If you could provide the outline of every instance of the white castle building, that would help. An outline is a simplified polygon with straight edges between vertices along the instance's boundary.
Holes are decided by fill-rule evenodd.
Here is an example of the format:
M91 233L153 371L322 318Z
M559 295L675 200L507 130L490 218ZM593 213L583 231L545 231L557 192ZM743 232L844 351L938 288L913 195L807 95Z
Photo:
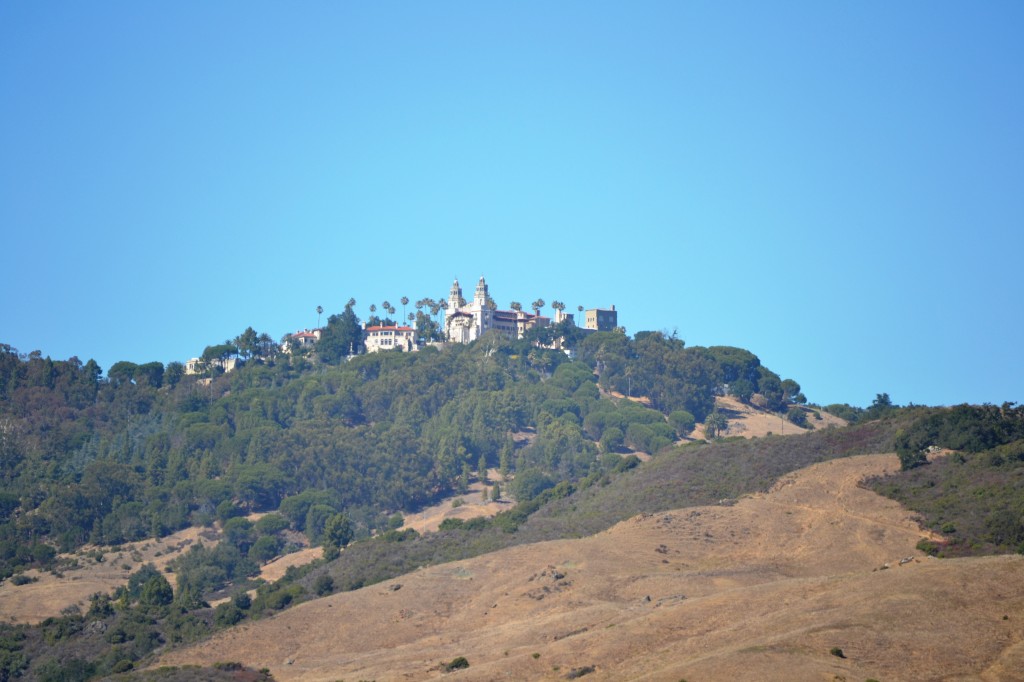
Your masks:
M549 318L513 310L498 310L490 296L483 276L477 284L472 302L465 302L459 282L456 278L450 291L445 322L447 340L451 342L468 343L479 338L488 331L495 330L507 338L518 339L529 329L536 326L547 326L550 322Z

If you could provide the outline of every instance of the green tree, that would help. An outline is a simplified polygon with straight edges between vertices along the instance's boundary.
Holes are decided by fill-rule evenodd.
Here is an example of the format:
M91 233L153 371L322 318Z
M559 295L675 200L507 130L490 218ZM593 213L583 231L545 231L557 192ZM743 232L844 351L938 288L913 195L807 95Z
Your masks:
M488 473L487 464L487 460L485 455L481 454L478 461L478 476L481 482L486 483L488 480L487 471Z
M224 523L223 530L226 541L239 549L240 553L244 555L248 553L250 547L254 541L256 535L251 522L247 519L243 517L236 517L230 519Z
M787 413L787 419L792 423L803 428L807 428L808 426L807 414L803 409L794 406L789 409Z
M164 376L164 383L172 387L176 386L184 376L184 364L178 361L172 361L166 365Z
M327 326L321 331L321 337L316 346L317 353L321 360L328 364L338 364L348 356L361 353L363 349L363 331L351 305L346 305L343 312L339 315L333 315L329 317Z
M512 456L514 452L514 442L510 436L507 436L500 452L499 459L499 470L502 481L507 481L510 473Z
M282 545L281 539L274 535L263 535L253 543L248 552L249 557L261 563L265 563L271 560L280 553Z
M319 305L315 308L318 316L317 323L317 327L319 330L320 326L320 322L321 316L323 312L323 307Z
M137 365L135 363L127 361L120 361L113 364L110 368L107 373L108 380L115 385L127 384L132 382Z
M160 388L163 382L165 371L164 365L157 361L137 365L132 373L136 384L147 385L156 388Z
M328 521L338 513L333 507L322 504L315 504L310 507L306 516L305 527L305 532L311 543L316 544L322 544L324 537L324 533Z
M764 400L764 408L770 411L777 412L783 408L784 404L783 400L784 394L782 384L777 375L766 373L759 382L759 392Z
M248 359L254 356L258 350L258 346L259 336L255 330L250 326L245 329L239 336L235 338L233 343L237 347L240 354L243 358Z
M671 426L679 439L686 436L695 428L695 417L690 413L683 410L678 410L670 413L668 419Z
M513 483L513 492L517 501L521 503L529 501L545 490L554 486L555 482L546 474L536 468L529 468L518 472Z
M795 400L796 396L800 394L801 387L794 379L786 379L781 382L781 386L783 393L783 401L788 402L792 402Z
M139 599L140 603L147 606L166 606L172 603L174 595L172 587L166 579L160 574L156 574L149 578L143 586L141 592Z
M354 535L352 525L347 516L343 513L337 513L332 516L326 521L323 532L322 544L326 547L335 547L339 548L347 546L352 540Z
M720 437L722 433L728 428L728 422L725 416L720 413L715 409L706 417L704 430L705 438L710 440Z
M745 404L749 404L751 398L756 391L753 383L749 380L745 378L741 378L735 380L729 384L729 393Z
M618 451L624 446L624 433L619 427L610 427L605 429L600 439L600 445L602 452L609 453L613 453Z

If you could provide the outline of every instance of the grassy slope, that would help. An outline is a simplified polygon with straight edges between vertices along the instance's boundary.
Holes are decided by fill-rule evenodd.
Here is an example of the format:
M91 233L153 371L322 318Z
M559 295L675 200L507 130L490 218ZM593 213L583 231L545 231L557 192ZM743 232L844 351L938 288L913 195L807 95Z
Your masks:
M741 439L704 445L690 445L664 451L646 464L541 507L516 533L505 533L493 528L439 532L403 542L366 541L349 547L338 560L313 571L299 582L309 588L318 575L331 574L337 589L346 590L392 578L424 566L467 558L518 544L591 535L634 515L707 504L753 492L767 490L779 476L814 463L848 455L891 451L899 421L885 420L856 426L784 437L780 436L751 440Z

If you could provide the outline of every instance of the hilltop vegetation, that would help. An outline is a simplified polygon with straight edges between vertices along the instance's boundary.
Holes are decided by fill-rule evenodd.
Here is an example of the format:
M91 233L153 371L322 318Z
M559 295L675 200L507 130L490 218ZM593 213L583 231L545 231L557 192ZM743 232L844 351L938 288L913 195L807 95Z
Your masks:
M251 327L232 342L207 347L203 377L185 375L179 365L116 363L105 380L95 362L54 361L36 352L23 357L6 345L0 353L0 476L0 578L29 566L52 567L55 554L87 543L116 544L165 534L190 525L203 525L253 511L273 511L290 497L289 528L305 532L311 508L346 514L359 538L386 527L395 512L414 509L462 487L482 465L542 481L576 481L606 469L601 455L627 447L652 453L668 445L709 414L724 377L734 371L718 350L685 347L682 341L651 332L633 340L620 333L595 333L580 342L575 363L561 352L536 346L532 337L513 343L493 336L472 344L406 354L391 352L346 358L329 350L356 343L358 326L349 306L341 316L332 316L323 351L281 354ZM233 563L243 572L253 570L249 550L259 541L242 532ZM648 392L654 410L632 402L601 399L601 391ZM744 350L745 362L768 388L779 379ZM216 364L233 354L247 363L227 374ZM512 439L516 433L529 433L528 441ZM272 539L259 546L266 555Z
M243 612L279 609L307 593L282 585L264 589L246 609L235 603L213 612L204 605L206 596L233 583L240 587L286 544L285 533L300 532L331 549L378 532L385 542L412 538L392 532L397 515L464 488L475 472L491 466L517 478L516 490L525 504L498 520L511 531L546 501L623 469L622 446L654 453L707 416L726 373L714 353L659 334L645 334L633 341L620 332L594 334L578 343L579 361L535 344L545 329L514 343L491 335L471 345L428 349L414 354L382 353L347 358L336 350L356 347L357 327L350 309L330 321L323 347L280 354L267 336L248 329L232 341L206 347L199 376L185 374L180 364L116 362L105 379L95 362L57 361L2 346L0 359L0 577L8 578L30 567L58 571L75 569L56 556L89 543L110 545L162 535L190 525L222 524L225 540L213 548L198 546L174 563L178 587L168 601L125 592L113 607L98 594L86 613L73 611L7 640L5 671L46 664L33 642L69 648L61 660L80 661L83 676L108 673L161 644L188 641L236 621ZM113 619L111 626L128 632L120 642L82 631L86 619ZM607 399L601 391L650 391L655 410L630 401ZM476 549L468 549L462 536L453 555L500 545L502 534L482 532ZM240 516L251 512L277 512L254 524ZM221 368L229 356L246 362L228 374Z
M948 538L944 543L926 543L925 549L942 557L1011 552L1024 553L1024 407L1005 404L975 406L961 405L946 409L930 410L897 435L895 445L901 461L902 472L871 481L871 488L921 513L924 525ZM946 448L956 452L930 461L927 453Z

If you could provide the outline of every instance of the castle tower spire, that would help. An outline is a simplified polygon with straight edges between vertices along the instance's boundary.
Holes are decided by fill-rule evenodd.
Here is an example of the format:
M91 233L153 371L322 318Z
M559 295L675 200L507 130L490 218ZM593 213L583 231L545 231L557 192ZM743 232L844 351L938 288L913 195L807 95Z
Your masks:
M482 307L486 307L488 296L488 287L483 276L481 276L477 284L474 297L474 304Z
M456 277L450 290L448 311L453 312L461 307L462 295L461 287L457 278Z

